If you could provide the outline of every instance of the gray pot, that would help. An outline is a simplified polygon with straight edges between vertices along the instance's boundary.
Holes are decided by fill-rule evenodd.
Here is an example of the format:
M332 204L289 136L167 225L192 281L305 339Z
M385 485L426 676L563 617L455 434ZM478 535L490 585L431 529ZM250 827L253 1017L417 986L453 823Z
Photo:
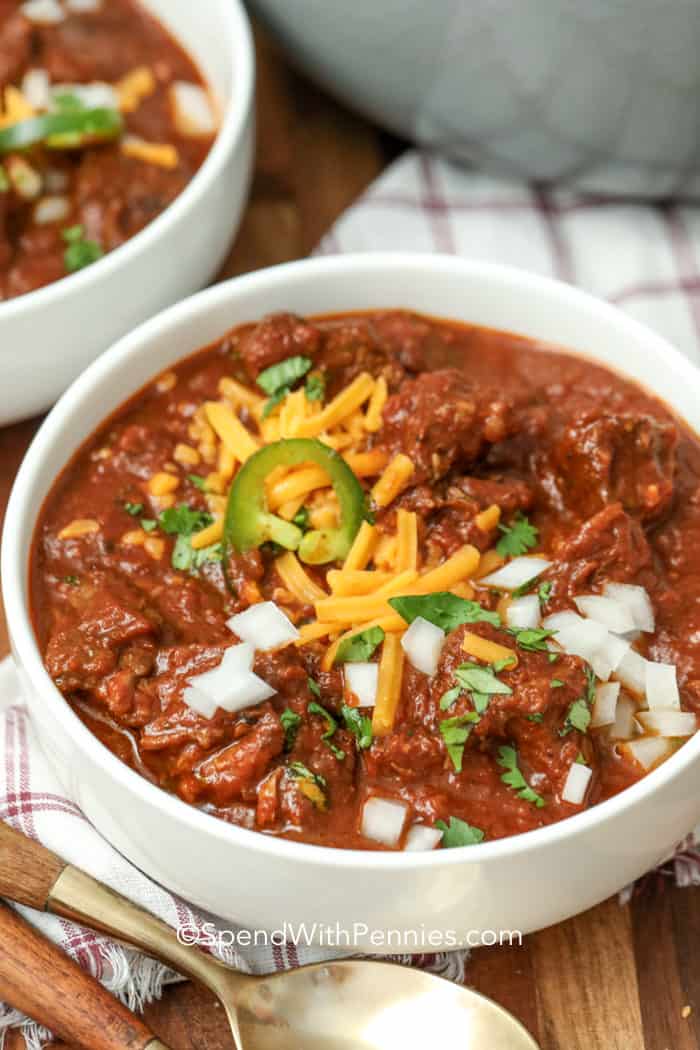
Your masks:
M249 0L250 5L285 45L300 66L339 97L396 132L444 152L462 162L507 175L545 180L558 179L591 192L649 196L700 195L700 0L353 0Z

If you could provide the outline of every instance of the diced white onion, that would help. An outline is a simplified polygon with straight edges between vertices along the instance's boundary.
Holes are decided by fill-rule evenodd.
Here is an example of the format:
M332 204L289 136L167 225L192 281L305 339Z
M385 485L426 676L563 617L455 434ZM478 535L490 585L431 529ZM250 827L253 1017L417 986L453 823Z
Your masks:
M602 624L609 630L617 634L621 634L635 629L636 624L631 612L627 606L609 596L597 595L582 595L574 598L575 604L582 615L598 623Z
M188 700L189 693L186 689L183 698L187 704L200 711L200 695L207 697L214 705L214 710L218 707L230 712L237 711L261 702L275 694L275 690L266 682L252 672L254 656L254 647L248 643L242 643L228 648L218 666L199 675L191 677L189 681L190 688L194 690L193 703Z
M260 703L274 695L276 690L256 674L250 672L231 682L228 694L220 702L219 706L230 712L235 712Z
M440 628L419 615L414 620L401 638L401 645L404 650L409 661L416 669L431 677L436 673L440 656L445 640L445 632Z
M362 815L361 834L365 837L381 843L387 846L396 846L400 840L408 809L406 805L400 802L376 796L372 796L365 802Z
M90 13L98 11L102 6L102 0L64 0L66 8L73 13Z
M597 688L592 713L591 727L595 728L607 725L613 725L616 720L616 711L620 690L620 682L601 684Z
M217 123L210 96L201 85L182 81L175 81L171 86L171 93L175 124L179 132L185 136L209 135L216 131Z
M183 700L185 704L206 718L211 719L217 710L218 705L210 696L201 690L194 686L187 686L183 693Z
M653 607L648 594L643 587L637 585L609 582L603 588L603 594L622 604L626 605L634 621L634 626L639 630L647 632L653 632L655 628L655 621Z
M255 653L255 648L250 642L242 642L226 648L220 666L225 669L230 673L252 671Z
M645 661L645 684L647 704L650 709L675 709L680 710L680 699L677 682L675 665Z
M634 735L635 729L635 717L637 710L637 705L629 696L621 695L618 700L616 708L615 721L610 731L611 738L618 740L628 740Z
M526 595L511 602L507 609L506 616L507 625L513 629L534 629L538 627L540 622L540 603L537 595Z
M21 91L25 98L34 109L41 110L47 109L50 103L50 81L48 73L45 69L30 69L24 76L21 83Z
M673 751L673 744L667 739L659 737L642 737L627 742L624 747L641 766L647 771L664 759L670 756Z
M550 614L542 620L542 626L549 631L557 631L580 624L583 620L577 613L569 610L559 612Z
M666 710L656 709L648 711L642 711L637 714L637 719L649 734L667 738L674 738L692 736L697 730L697 720L695 714L674 709Z
M626 640L609 633L605 641L595 654L592 664L597 677L604 681L608 680L610 676L619 666L626 653L630 648L630 643Z
M576 619L567 621L557 628L551 628L545 621L544 626L549 630L553 629L557 631L555 638L556 642L569 654L578 656L590 662L607 642L608 636L608 630L603 625L591 620L586 620L574 613L570 615Z
M344 668L344 676L347 687L357 698L359 707L375 706L378 683L378 664L370 662L358 662L356 663L345 663Z
M623 657L615 671L615 675L625 688L640 696L644 696L646 685L646 668L647 660L634 650L630 648Z
M541 574L551 566L552 562L541 558L523 556L514 558L509 562L494 572L482 578L479 582L485 585L509 591L515 590L529 582Z
M75 96L86 108L98 108L119 109L119 99L115 88L108 83L99 81L89 83L67 84L54 84L51 88L51 100L58 96L67 94Z
M250 642L257 650L271 650L288 644L299 638L299 632L286 615L273 601L256 603L243 612L235 615L227 621L227 627L243 641Z
M576 805L580 805L584 800L585 796L592 774L592 770L588 766L574 761L570 767L562 793L562 797L563 801Z
M45 196L36 203L33 215L35 223L41 225L59 222L65 219L70 210L70 202L65 196L55 195L53 196Z
M433 828L418 824L414 824L409 830L407 834L404 847L404 851L429 851L435 849L442 839L443 832L436 828Z
M20 12L30 21L40 24L57 24L65 19L65 12L58 0L28 0L20 6Z

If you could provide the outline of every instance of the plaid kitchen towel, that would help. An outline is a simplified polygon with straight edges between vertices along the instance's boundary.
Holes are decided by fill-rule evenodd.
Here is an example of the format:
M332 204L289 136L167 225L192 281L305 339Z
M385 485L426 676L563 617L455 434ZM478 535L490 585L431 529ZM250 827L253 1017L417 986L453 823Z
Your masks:
M551 190L465 171L429 154L410 152L400 158L336 224L319 247L320 253L396 249L450 252L473 258L507 263L567 280L611 301L662 333L692 360L700 364L700 209L669 202L660 205L580 196L564 189ZM96 833L73 802L62 793L37 744L21 701L10 661L0 664L0 817L177 927L199 931L201 941L227 961L249 972L262 973L338 956L338 952L291 944L237 951L211 943L210 930L229 931L232 926L195 910L135 870ZM22 909L22 913L134 1009L159 994L165 982L176 979L165 967L72 923ZM658 872L682 885L700 885L700 853L696 836L690 836ZM0 1050L9 1027L22 1027L29 1050L38 1050L49 1035L0 1003ZM402 959L462 980L467 952Z

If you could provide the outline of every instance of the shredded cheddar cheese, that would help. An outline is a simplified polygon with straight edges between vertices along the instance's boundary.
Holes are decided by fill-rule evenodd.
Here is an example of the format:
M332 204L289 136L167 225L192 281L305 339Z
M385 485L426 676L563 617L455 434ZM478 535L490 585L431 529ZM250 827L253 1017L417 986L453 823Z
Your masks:
M372 394L369 402L364 420L364 426L367 431L371 433L375 433L381 428L382 420L382 412L387 399L388 393L386 379L382 376L376 381L374 390Z
M399 636L395 634L386 634L380 660L376 701L372 721L373 734L378 737L384 736L392 730L401 694L404 660L404 655Z
M397 572L417 568L418 542L417 519L416 513L399 509L397 516Z
M83 536L97 533L100 529L99 523L93 519L75 519L58 532L58 539L71 539L83 537Z
M205 409L207 420L220 439L237 461L243 463L260 448L259 444L237 417L229 406L218 402L205 402Z
M257 417L261 416L266 400L231 377L221 377L218 386L219 393L230 402L234 408L245 406Z
M121 151L125 156L167 169L177 168L179 161L179 155L176 147L168 143L152 143L132 135L127 135L122 138L120 145Z
M191 546L195 550L200 550L219 542L223 536L224 519L221 516L210 525L193 534L190 539Z
M492 663L503 660L509 660L512 668L516 667L518 663L518 655L514 650L484 638L467 630L464 635L462 646L464 651L474 657L487 663Z
M504 565L505 559L499 555L495 548L491 548L482 555L478 570L475 574L477 579L487 575Z
M371 559L378 537L378 533L375 526L365 521L361 526L343 565L343 571L348 571L364 569Z
M379 509L388 506L401 493L408 483L414 472L414 465L407 455L399 452L389 463L372 490L372 500Z
M501 510L498 505L494 504L475 516L475 522L478 528L482 531L487 532L495 528L499 524L501 516Z
M371 396L374 388L374 381L369 373L361 373L343 390L319 413L299 422L293 436L300 437L315 437L337 425L349 416Z
M180 484L180 479L176 475L163 471L154 474L150 479L148 483L148 489L150 494L156 497L161 497L167 495L176 491Z
M312 604L327 597L326 592L310 577L293 552L289 551L276 559L275 567L280 577L289 591L303 604Z
M140 105L143 100L153 94L156 89L156 80L152 71L148 67L140 66L131 71L115 84L115 88L118 100L119 108L123 113L130 113L135 111Z
M354 596L372 593L392 579L392 574L378 571L356 570L329 570L327 574L327 580L333 595L342 596Z

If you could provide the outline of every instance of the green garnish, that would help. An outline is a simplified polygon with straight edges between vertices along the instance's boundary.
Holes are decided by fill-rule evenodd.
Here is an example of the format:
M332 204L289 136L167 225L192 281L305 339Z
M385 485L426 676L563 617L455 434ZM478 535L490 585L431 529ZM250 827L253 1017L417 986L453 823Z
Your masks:
M287 708L280 714L280 722L285 734L285 751L291 751L294 745L302 719L300 715L288 708Z
M432 594L389 598L388 603L409 625L419 616L439 627L447 633L466 623L486 622L498 627L501 622L498 613L485 610L476 602L458 597L450 592L437 592Z
M506 772L501 777L502 782L514 790L521 799L541 808L545 805L544 799L529 786L518 766L516 750L510 746L504 745L499 748L497 762Z
M190 482L197 487L200 491L205 492L206 490L206 480L204 477L194 474L188 474L187 477Z
M469 662L465 662L458 667L455 672L455 678L463 689L476 693L488 695L512 695L511 687L497 678L492 667L484 666Z
M307 400L312 401L322 401L325 395L326 380L324 375L320 373L315 373L307 377L305 388L305 395Z
M336 758L341 762L345 757L345 751L338 747L332 742L332 738L338 727L337 721L326 709L314 701L308 704L308 713L320 715L326 722L327 727L322 735L322 739L326 744Z
M311 771L301 761L290 762L287 768L289 774L299 781L299 789L302 794L311 801L313 805L322 811L326 810L328 804L325 792L327 788L327 783L324 777Z
M90 265L100 259L104 254L102 247L95 241L85 237L84 228L81 224L62 230L62 237L67 246L64 252L64 262L67 273L74 273Z
M295 761L288 764L287 768L292 775L299 779L303 779L308 780L316 784L323 789L327 788L327 783L325 779L321 774L317 774L308 769L301 761Z
M528 721L535 723L542 723L544 719L544 714L540 712L535 712L525 716Z
M127 501L123 505L126 512L133 517L137 517L142 514L144 508L144 504L139 502L139 503Z
M283 387L269 398L263 407L262 416L263 420L267 419L278 405L285 399L290 392L290 388L286 387Z
M4 168L1 164L0 166L0 192L4 192L8 191L10 187L10 183Z
M553 689L562 688L566 684L561 680L556 678L552 678L550 682L550 687Z
M346 728L355 735L358 749L366 749L370 747L373 739L372 724L371 718L361 713L360 709L343 704L342 709L342 715Z
M206 563L223 561L223 549L221 543L216 543L204 548L196 550L192 547L190 536L178 535L172 555L172 567L178 570L196 573Z
M256 382L269 396L269 400L264 407L263 418L267 417L280 402L291 392L293 385L307 373L312 366L312 361L308 358L301 356L294 356L269 367L258 375Z
M585 734L589 727L591 719L591 713L587 702L585 698L579 698L572 703L567 714L565 722L563 727L560 731L560 736L565 736L574 729Z
M375 626L353 635L342 642L338 648L334 660L334 664L346 663L367 662L384 639L385 633L381 627Z
M548 631L542 628L535 628L533 629L511 629L510 632L514 635L516 643L522 650L533 652L548 652L547 641L552 638L556 632Z
M574 763L582 765L587 766L587 764L584 757L582 752L579 751Z
M72 586L76 586L80 584L79 576L70 574L72 575L67 575L63 577L63 582Z
M463 715L454 716L440 722L439 727L447 749L448 754L453 764L454 768L459 774L462 770L463 754L465 745L475 723L479 722L480 716L475 712L469 712Z
M460 686L456 686L446 691L441 697L439 704L441 710L447 710L452 706L462 693L462 690Z
M528 550L536 546L538 541L538 529L530 523L528 518L518 511L510 525L498 525L502 535L496 546L496 550L502 557L522 555Z
M307 684L309 689L313 695L320 699L322 694L321 695L321 690L318 684L314 679L309 676L307 679Z
M441 820L435 821L435 827L443 832L443 837L441 843L442 848L454 848L474 845L483 841L485 834L482 830L456 817L449 816L449 825Z
M306 506L302 506L297 512L292 519L292 523L304 532L309 528L310 520L310 512Z
M550 581L545 581L538 588L537 594L541 607L550 599L553 587L553 583Z
M142 529L146 532L150 532L156 529L159 523L154 519L146 519L142 518L140 521L140 525Z
M158 523L161 529L167 534L172 535L176 534L188 536L209 526L214 520L210 513L190 508L184 504L174 507L167 508L159 514Z
M0 130L0 155L20 151L41 143L52 149L74 149L115 139L119 136L123 129L122 117L117 110L104 107L88 109L77 98L66 93L58 99L57 111L38 115L18 122Z

